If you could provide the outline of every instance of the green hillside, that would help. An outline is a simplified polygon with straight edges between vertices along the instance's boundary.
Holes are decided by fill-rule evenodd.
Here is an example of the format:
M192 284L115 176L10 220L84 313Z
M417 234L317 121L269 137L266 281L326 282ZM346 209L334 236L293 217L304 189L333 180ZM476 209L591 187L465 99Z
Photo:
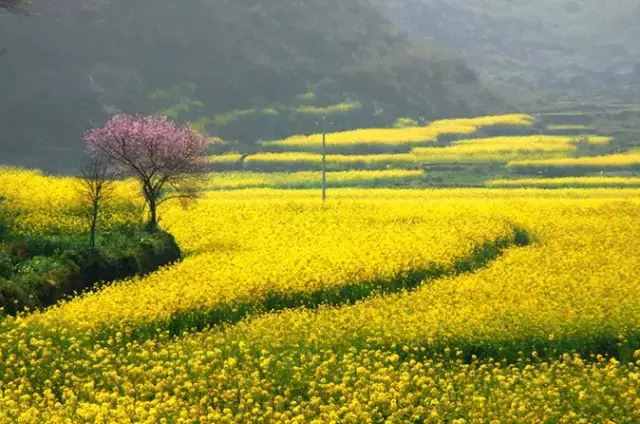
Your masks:
M331 121L332 129L391 124L397 117L429 118L477 114L499 109L502 103L481 86L474 72L456 57L434 55L433 51L409 42L366 0L317 2L289 0L275 2L210 0L186 3L111 0L78 4L66 0L54 8L44 0L33 0L31 16L0 14L0 47L8 53L0 56L0 90L5 96L0 105L0 124L4 132L0 152L3 162L67 170L81 154L80 134L115 112L162 112L176 119L194 121L206 132L246 143L316 130L317 117L304 112L344 103L358 106Z
M634 102L640 98L640 48L637 42L640 36L640 28L637 24L640 14L640 4L633 0L623 0L606 3L596 0L542 0L533 2L521 0L374 0L381 10L416 41L425 39L447 47L456 54L462 55L492 88L509 96L513 102L538 108L554 102L569 100L603 104L612 100Z

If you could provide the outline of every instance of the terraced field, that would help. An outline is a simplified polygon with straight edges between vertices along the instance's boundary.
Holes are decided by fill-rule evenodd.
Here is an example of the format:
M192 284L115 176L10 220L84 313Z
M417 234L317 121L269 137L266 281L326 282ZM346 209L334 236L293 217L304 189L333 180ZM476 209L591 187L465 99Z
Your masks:
M207 188L213 190L236 189L265 188L297 189L308 188L321 188L321 174L317 171L285 172L260 173L256 172L231 172L211 174L207 182ZM326 174L328 187L361 187L392 186L400 186L418 181L424 176L424 172L420 170L388 169L390 170L330 171Z
M412 151L423 164L442 164L493 163L502 164L516 160L566 157L576 152L579 144L594 146L608 145L611 141L611 137L597 136L565 136L532 135L528 136L505 136L501 137L469 139L456 141L446 147L437 147L417 148Z
M357 171L391 172L398 178L366 179L362 176L352 181L359 186L374 187L400 186L419 187L479 187L489 184L493 180L520 180L525 177L635 177L639 170L636 144L629 138L632 132L623 131L629 124L616 114L608 118L608 125L600 129L604 118L589 114L541 114L536 115L516 114L436 121L425 125L402 128L373 128L327 133L325 139L325 155L323 158L323 134L296 135L280 140L259 143L252 151L244 154L230 152L210 157L213 171L246 172L264 182L258 187L285 188L314 188L321 182L317 176L314 184L311 173L320 171L324 167L335 174L330 180L334 187L353 186L347 182L347 173ZM415 177L399 177L403 172L413 172ZM301 183L301 175L308 175L308 183ZM291 183L288 187L282 179L290 179ZM596 180L592 179L588 187L593 187ZM616 130L616 121L622 129ZM284 176L288 173L299 173L296 175Z
M425 126L400 128L371 128L329 133L328 138L331 142L331 151L335 153L371 153L375 151L379 153L404 151L413 147L433 143L443 136L472 134L483 128L492 127L530 127L533 123L533 117L525 114L511 114L462 119L452 119L435 121ZM268 149L302 151L318 153L322 151L322 134L315 134L311 135L295 135L283 140L262 143Z
M573 158L538 160L530 160L514 161L509 163L507 167L517 173L528 174L544 173L551 174L572 175L599 172L616 172L625 171L636 172L640 170L640 151L634 150L625 153L596 156Z
M558 178L523 178L499 179L488 181L486 185L489 187L500 188L543 188L547 189L570 188L640 188L640 177L560 177Z
M0 321L0 422L457 422L601 422L632 423L640 420L640 294L637 282L640 212L640 189L453 189L423 190L335 188L328 203L322 205L315 190L244 189L210 191L200 202L187 208L168 203L162 211L162 225L174 234L186 254L185 260L150 275L117 283L47 309ZM79 230L70 207L72 179L56 179L15 171L2 174L0 192L23 203L22 223L44 230ZM118 197L124 205L134 192L127 182L118 187ZM45 180L52 190L38 192L38 204L27 201Z

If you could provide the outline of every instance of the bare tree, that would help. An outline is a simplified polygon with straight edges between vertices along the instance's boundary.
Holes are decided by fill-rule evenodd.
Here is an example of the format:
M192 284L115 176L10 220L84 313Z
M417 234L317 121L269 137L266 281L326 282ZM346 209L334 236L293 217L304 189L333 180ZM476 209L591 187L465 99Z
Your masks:
M89 162L82 168L78 189L81 198L83 209L83 213L89 225L89 242L91 249L95 249L96 245L96 236L100 217L104 203L113 195L114 174L108 161L99 155L91 158Z

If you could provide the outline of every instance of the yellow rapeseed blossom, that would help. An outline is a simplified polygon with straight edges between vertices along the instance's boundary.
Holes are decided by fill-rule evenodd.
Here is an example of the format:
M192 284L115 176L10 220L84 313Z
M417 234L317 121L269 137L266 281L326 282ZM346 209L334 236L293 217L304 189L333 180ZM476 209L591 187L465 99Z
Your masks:
M321 176L320 172L303 171L287 173L283 172L277 173L237 172L214 173L209 176L206 187L213 190L259 188L307 188L321 186ZM424 172L420 170L389 169L389 170L332 171L327 173L328 185L332 187L341 187L379 185L387 184L392 185L415 181L424 176Z
M377 154L349 155L331 154L326 156L326 165L328 170L342 171L347 170L380 170L397 168L408 169L419 168L421 163L413 153L402 153L390 154ZM290 152L280 153L257 153L246 158L243 165L246 170L263 171L318 170L322 168L322 155L318 153Z
M78 181L71 177L48 177L37 171L9 168L0 168L0 194L7 203L8 207L18 212L16 224L22 232L43 233L60 231L74 232L80 230L85 225L77 209L80 201ZM110 216L110 223L115 225L139 218L142 206L138 197L139 189L134 181L128 180L117 183L114 187L111 203L117 205L118 213Z
M636 188L640 187L640 177L566 177L564 178L528 178L498 179L489 181L485 184L489 187L495 187L504 188L513 187L550 188L564 188L568 187L587 188L593 187L594 188L629 187Z
M507 164L509 168L517 172L536 172L544 170L560 170L597 171L613 171L635 169L640 169L640 151L631 151L626 153L615 154L574 158L566 158L539 160L531 160L513 161Z
M435 121L426 126L395 128L372 128L328 133L327 138L333 150L344 151L349 151L355 148L373 148L383 146L407 146L420 145L435 141L439 136L447 134L471 134L481 128L491 126L532 126L534 119L530 115L520 114L512 114L463 119L454 119ZM322 147L322 134L306 135L295 135L283 140L264 143L265 145L296 150L317 151Z
M571 136L534 135L530 136L508 136L462 140L454 142L451 146L443 147L428 147L414 148L413 153L422 161L428 163L467 163L500 162L505 163L513 160L551 158L556 157L565 157L569 154L575 152L579 143L583 142L590 145L599 145L608 144L611 138L602 136Z
M285 195L283 199L230 200L224 192L213 192L188 212L176 207L163 210L164 224L176 237L181 246L190 254L183 262L148 276L110 286L101 292L81 297L46 312L31 315L27 321L89 329L115 325L131 331L144 324L166 321L179 314L201 311L242 310L246 308L269 308L274 299L313 298L344 286L396 279L415 270L445 269L471 255L476 247L493 241L512 237L513 229L509 222L499 217L493 218L488 211L477 211L463 204L430 205L408 199L400 202L371 199L363 202L336 200L323 207L316 196L293 202Z
M640 189L495 189L397 190L333 189L329 202L321 204L317 190L282 190L254 189L211 192L188 210L169 202L162 211L162 225L173 233L186 254L185 260L148 276L126 280L47 310L0 321L0 423L129 423L211 423L442 422L463 423L484 422L631 423L640 422L640 289L637 282L640 212ZM43 230L81 231L71 216L74 181L16 170L0 172L0 193L25 212L21 219ZM135 188L127 181L118 185L118 201L134 200Z

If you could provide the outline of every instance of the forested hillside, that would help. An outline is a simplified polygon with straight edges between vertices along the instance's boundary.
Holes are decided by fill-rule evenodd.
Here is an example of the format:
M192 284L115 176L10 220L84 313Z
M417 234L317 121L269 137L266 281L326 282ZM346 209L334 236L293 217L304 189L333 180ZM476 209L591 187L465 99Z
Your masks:
M80 133L116 112L161 112L180 120L191 120L208 133L250 144L259 138L275 138L294 133L316 131L317 112L328 106L347 111L331 120L333 129L389 124L400 116L426 119L499 110L501 103L483 88L473 71L457 58L438 56L433 50L409 41L366 0L299 1L209 0L189 2L126 0L59 1L33 0L30 15L0 13L0 88L1 162L67 170L81 154Z
M538 107L547 107L557 102L570 100L597 103L616 101L637 102L640 98L640 35L640 4L635 0L622 0L606 3L599 0L541 0L533 2L526 0L373 0L385 14L415 40L429 40L463 56L467 61L493 89L523 104Z

